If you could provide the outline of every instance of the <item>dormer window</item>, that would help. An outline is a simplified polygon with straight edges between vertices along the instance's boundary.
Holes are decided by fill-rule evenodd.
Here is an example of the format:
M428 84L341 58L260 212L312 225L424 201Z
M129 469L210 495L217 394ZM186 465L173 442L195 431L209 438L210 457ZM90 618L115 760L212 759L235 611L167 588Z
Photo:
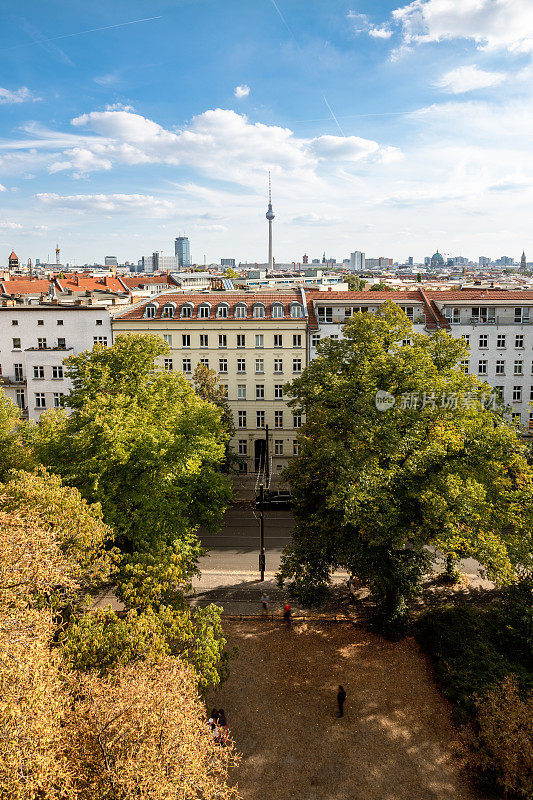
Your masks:
M150 304L146 306L145 311L145 315L144 313L145 318L155 318L157 309L157 306L153 304Z
M280 303L275 303L273 304L272 305L272 317L275 318L280 318L284 317L284 308L282 304Z
M229 311L229 307L227 303L221 303L217 308L216 316L219 318L227 318L228 316Z
M253 307L253 317L256 318L264 318L265 316L265 307L263 303L256 303Z
M162 318L173 318L174 316L176 305L173 303L168 303L163 306L161 317L162 315Z
M210 305L208 304L203 304L199 306L198 311L198 318L209 318L210 314Z
M244 303L240 303L235 306L235 318L246 318L247 316L247 307Z
M290 312L291 318L304 318L304 309L301 303L292 303L291 305Z
M181 311L181 317L184 318L191 318L192 316L192 312L193 308L192 304L186 304L182 306Z

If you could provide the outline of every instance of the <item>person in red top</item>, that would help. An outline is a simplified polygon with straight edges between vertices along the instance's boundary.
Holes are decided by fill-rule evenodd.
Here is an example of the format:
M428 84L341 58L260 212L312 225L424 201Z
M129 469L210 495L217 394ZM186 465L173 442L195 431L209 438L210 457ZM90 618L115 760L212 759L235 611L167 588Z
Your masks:
M287 602L284 607L284 612L283 617L285 624L286 622L287 627L291 627L291 607Z

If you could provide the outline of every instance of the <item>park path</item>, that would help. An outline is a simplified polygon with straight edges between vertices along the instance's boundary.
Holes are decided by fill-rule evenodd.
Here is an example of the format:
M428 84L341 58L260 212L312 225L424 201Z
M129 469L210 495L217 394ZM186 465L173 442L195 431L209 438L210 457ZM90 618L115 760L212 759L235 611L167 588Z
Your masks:
M229 646L239 647L239 657L231 663L231 676L221 690L209 698L210 705L225 708L231 732L243 757L235 775L244 800L480 800L480 795L473 789L457 757L458 739L451 722L451 710L434 685L427 662L411 638L394 644L352 625L300 622L287 632L278 622L224 621ZM348 695L344 719L335 718L337 684L343 683Z

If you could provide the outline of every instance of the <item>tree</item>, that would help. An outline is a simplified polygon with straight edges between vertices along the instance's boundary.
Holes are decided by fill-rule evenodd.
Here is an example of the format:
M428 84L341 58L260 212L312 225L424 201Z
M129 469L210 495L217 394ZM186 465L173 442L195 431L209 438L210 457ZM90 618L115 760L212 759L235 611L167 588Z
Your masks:
M234 269L230 267L227 267L224 272L225 276L231 279L236 279L239 277L238 272Z
M221 384L218 374L213 370L204 365L199 363L196 368L193 374L193 385L198 396L204 400L214 404L221 412L221 423L227 435L226 452L223 466L226 471L230 468L232 462L236 460L229 443L230 439L235 435L235 427L232 412L228 401L226 389Z
M24 468L32 463L31 455L23 445L23 432L25 423L21 422L19 408L0 391L0 481L4 481L11 470Z
M287 389L293 396L292 404L307 415L300 436L300 454L285 470L292 487L296 524L292 542L283 555L280 575L300 596L327 589L332 569L342 567L368 581L382 602L387 620L404 615L404 598L415 591L426 566L428 546L456 559L469 555L479 560L493 579L510 580L519 566L532 569L531 522L533 491L533 472L526 459L526 450L514 425L506 422L500 409L486 408L482 401L491 388L462 372L457 363L466 355L467 345L442 330L430 335L416 334L402 311L388 302L375 315L355 314L345 328L343 341L324 340L319 347L319 355Z
M197 534L200 524L215 530L232 496L229 480L220 473L229 434L222 422L222 411L214 403L201 399L184 376L157 369L154 360L169 351L167 345L157 336L136 335L119 337L111 349L98 346L66 361L74 387L66 402L74 410L69 418L63 410L46 414L32 434L36 457L78 489L88 501L101 503L104 520L114 529L121 558L113 578L116 594L135 615L150 615L126 629L113 614L83 629L82 633L95 639L87 652L100 653L106 641L116 653L118 640L126 650L133 636L141 637L134 651L142 655L147 629L153 638L167 641L163 647L153 642L148 649L171 654L180 654L194 665L202 677L202 689L210 682L218 683L226 672L225 641L216 607L191 611L185 600L203 550ZM77 629L73 626L67 634L74 638Z
M392 291L391 287L390 287L386 284L382 282L381 282L373 284L370 288L370 291Z
M359 277L354 275L349 274L346 279L348 284L349 291L363 291L365 284L366 286L366 281Z

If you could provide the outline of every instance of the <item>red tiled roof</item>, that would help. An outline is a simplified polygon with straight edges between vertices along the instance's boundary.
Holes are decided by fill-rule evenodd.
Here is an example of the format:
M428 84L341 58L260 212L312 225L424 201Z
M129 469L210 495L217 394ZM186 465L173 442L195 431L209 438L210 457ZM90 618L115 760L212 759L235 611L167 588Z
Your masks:
M153 285L166 284L171 287L176 287L176 282L171 277L166 275L154 276L150 275L145 277L141 275L136 277L125 277L121 278L122 282L130 289L139 288L144 285Z
M15 253L13 249L9 257L9 259L18 259L18 257Z
M273 303L281 303L284 307L284 318L290 318L290 306L293 302L302 304L302 297L299 291L280 294L279 292L258 294L246 292L176 293L166 293L140 303L134 308L124 313L120 313L115 317L116 321L145 320L149 321L160 320L163 306L170 303L175 303L177 308L176 318L179 318L179 309L185 304L194 306L190 321L210 319L225 319L216 317L216 306L225 303L229 306L228 319L235 319L235 305L244 303L248 309L247 318L237 318L241 321L256 319L252 317L252 307L257 304L263 304L265 308L265 317L259 319L282 319L272 317L271 307ZM208 318L198 318L198 306L209 303L212 309ZM145 307L151 304L156 304L158 308L154 317L144 318Z
M97 277L99 278L79 276L71 276L63 278L56 278L55 282L58 289L63 292L70 289L74 292L97 291L112 292L124 294L128 291L118 278L111 276Z
M4 294L14 294L29 295L47 293L49 289L50 283L48 280L40 280L18 279L16 280L12 280L0 282L0 288Z

